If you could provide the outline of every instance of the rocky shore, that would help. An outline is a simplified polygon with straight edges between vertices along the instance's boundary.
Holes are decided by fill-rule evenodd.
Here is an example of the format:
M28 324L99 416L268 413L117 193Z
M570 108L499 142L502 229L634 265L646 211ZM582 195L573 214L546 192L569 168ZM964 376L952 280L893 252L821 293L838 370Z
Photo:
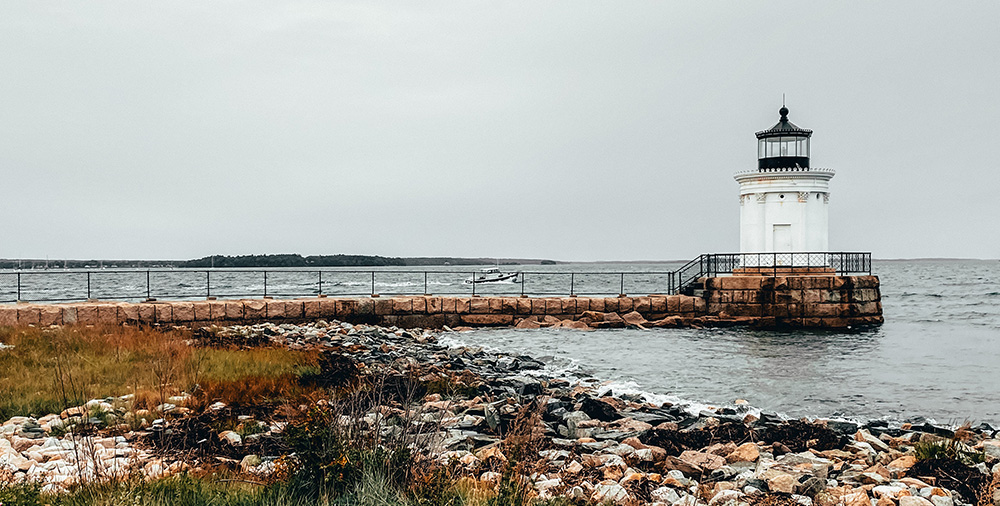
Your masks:
M649 403L644 397L605 392L598 380L553 376L540 361L530 357L438 343L443 332L320 321L304 325L271 323L197 329L192 346L281 347L321 352L318 368L301 379L334 391L344 391L364 380L379 385L379 395L340 415L339 422L389 437L398 436L427 463L449 469L453 477L496 487L513 474L539 500L562 497L577 503L649 504L679 506L798 503L803 506L955 506L998 503L997 486L1000 469L1000 440L992 427L889 426L878 422L863 424L833 420L788 420L737 401L732 405L693 412L690 406ZM305 413L331 402L325 398L297 406L250 406L215 402L194 409L193 392L171 396L153 410L131 410L129 396L96 400L39 418L14 417L0 425L0 480L41 482L47 492L57 492L84 481L136 476L152 479L180 473L201 473L221 467L255 480L275 479L298 458L284 440ZM238 421L235 430L217 430L221 417ZM550 326L562 324L538 318L531 323ZM630 314L621 323L644 326Z

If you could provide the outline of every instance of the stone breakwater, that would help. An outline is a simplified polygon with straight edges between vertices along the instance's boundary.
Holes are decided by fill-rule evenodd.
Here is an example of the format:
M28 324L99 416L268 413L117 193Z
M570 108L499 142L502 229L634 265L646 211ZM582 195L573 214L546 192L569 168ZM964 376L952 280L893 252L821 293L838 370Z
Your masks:
M222 323L265 321L305 321L323 318L359 323L375 323L405 327L440 328L444 326L511 326L527 318L540 319L576 320L588 314L637 312L650 319L662 319L671 316L691 318L705 316L706 304L704 298L679 295L603 298L566 297L562 298L472 297L405 296L378 298L363 297L358 298L264 299L193 301L172 301L140 303L94 302L64 304L24 304L0 306L0 326L87 324L163 324L206 325Z
M470 326L546 326L561 325L581 328L711 326L746 325L781 328L841 328L882 324L883 320L878 278L873 276L733 276L704 279L701 296L671 295L603 298L581 297L456 297L410 296L387 297L181 301L130 303L93 302L69 304L21 304L0 306L0 326L84 324L167 324L202 325L264 321L304 321L322 318L361 323L431 328Z
M602 392L600 380L553 376L538 359L468 347L439 345L440 333L425 330L321 321L302 325L265 323L247 326L209 327L195 333L201 343L322 350L338 370L320 371L320 376L341 376L348 363L363 375L414 379L426 388L402 404L390 402L368 406L342 423L357 423L379 433L405 434L419 425L421 432L410 441L423 457L485 486L495 486L512 467L506 438L520 418L531 436L533 452L514 469L539 498L566 497L585 502L682 506L749 505L762 498L779 497L804 506L956 506L992 501L1000 475L1000 439L989 425L957 429L926 424L892 427L875 421L863 425L837 420L787 420L737 401L731 406L693 410L687 406L653 403L641 396ZM254 477L268 476L294 456L282 454L278 442L294 419L284 410L240 415L243 424L256 426L251 432L215 431L210 421L230 407L216 401L199 412L186 406L191 396L180 392L152 411L130 412L127 397L102 399L37 419L16 416L0 427L0 470L10 480L42 480L51 492L81 481L133 470L150 478L222 465ZM967 458L926 458L932 448L954 452ZM426 385L450 385L444 393L430 393Z

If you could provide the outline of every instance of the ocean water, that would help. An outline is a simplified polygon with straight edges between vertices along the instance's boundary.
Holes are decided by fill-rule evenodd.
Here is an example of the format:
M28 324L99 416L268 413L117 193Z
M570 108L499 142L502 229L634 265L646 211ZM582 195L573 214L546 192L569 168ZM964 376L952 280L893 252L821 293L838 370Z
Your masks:
M553 371L576 377L593 377L606 382L606 388L623 393L642 393L653 399L721 406L742 398L755 407L794 417L834 417L858 420L882 419L897 422L928 420L951 425L971 421L1000 425L1000 261L875 261L873 273L880 276L885 322L880 328L847 333L819 331L774 332L745 329L675 329L578 331L563 329L517 330L513 329L477 330L454 337L462 342L542 357Z
M594 377L616 392L641 393L658 400L722 406L743 398L756 407L793 416L813 416L902 421L929 419L939 423L986 422L1000 426L1000 261L933 260L875 261L873 273L880 276L885 322L881 328L846 333L815 331L773 332L744 329L558 330L485 329L449 336L450 340L542 357L552 371L577 377ZM141 300L148 294L163 299L250 296L277 296L329 295L407 294L470 295L473 287L462 282L477 269L453 266L428 268L324 269L321 288L319 273L276 269L265 275L257 270L150 270L148 280L146 270L107 270L90 273L89 287L86 273L55 270L21 273L21 299L82 300L87 298ZM599 294L603 295L664 293L667 273L680 264L583 264L575 265L503 267L528 272L523 283L507 282L476 286L477 293L515 295ZM17 300L17 274L0 271L0 303Z

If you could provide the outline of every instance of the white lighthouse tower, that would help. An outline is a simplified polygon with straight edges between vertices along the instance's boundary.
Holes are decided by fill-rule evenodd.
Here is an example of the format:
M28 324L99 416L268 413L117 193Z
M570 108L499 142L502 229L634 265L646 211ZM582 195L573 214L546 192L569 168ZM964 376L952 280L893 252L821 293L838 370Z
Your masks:
M828 252L828 221L829 181L834 175L834 170L810 168L810 139L813 131L798 127L788 120L788 108L781 106L779 122L769 129L757 132L758 146L758 166L756 170L737 173L734 178L740 185L741 226L740 253L783 252Z

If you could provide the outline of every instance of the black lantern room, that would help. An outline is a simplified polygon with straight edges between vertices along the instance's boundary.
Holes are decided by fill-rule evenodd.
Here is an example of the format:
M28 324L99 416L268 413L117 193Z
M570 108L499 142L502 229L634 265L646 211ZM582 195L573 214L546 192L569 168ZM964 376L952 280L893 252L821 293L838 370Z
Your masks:
M809 168L811 130L800 128L788 120L788 109L783 105L779 111L780 115L780 121L769 129L757 132L756 136L758 140L758 164L759 170L785 168Z

